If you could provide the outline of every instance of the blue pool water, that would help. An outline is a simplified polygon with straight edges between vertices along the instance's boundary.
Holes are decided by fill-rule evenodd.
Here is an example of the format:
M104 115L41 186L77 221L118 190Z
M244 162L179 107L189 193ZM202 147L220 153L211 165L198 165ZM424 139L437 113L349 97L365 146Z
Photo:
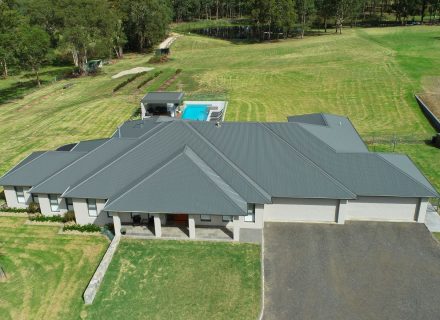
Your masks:
M184 119L189 120L206 121L208 117L209 110L208 105L202 105L196 104L198 105L186 105L186 106L183 113L181 118Z

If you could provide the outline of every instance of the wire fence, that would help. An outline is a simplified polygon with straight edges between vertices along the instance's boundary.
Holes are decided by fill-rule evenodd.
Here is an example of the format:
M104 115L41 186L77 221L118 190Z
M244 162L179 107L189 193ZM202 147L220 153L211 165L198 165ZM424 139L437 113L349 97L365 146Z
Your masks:
M384 149L394 152L399 144L430 144L433 138L425 135L420 135L416 134L412 135L398 135L395 134L391 135L370 135L362 137L364 141L371 150L375 151L376 147L381 150Z

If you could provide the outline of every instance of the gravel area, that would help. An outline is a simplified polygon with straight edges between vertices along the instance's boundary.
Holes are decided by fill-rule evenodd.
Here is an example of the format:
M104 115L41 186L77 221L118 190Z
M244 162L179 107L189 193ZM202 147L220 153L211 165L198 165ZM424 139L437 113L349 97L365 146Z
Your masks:
M285 223L266 223L264 231L265 304L264 319L336 319L340 320L387 319L405 320L414 319L440 319L440 245L431 235L424 224L407 223L348 222L344 225Z

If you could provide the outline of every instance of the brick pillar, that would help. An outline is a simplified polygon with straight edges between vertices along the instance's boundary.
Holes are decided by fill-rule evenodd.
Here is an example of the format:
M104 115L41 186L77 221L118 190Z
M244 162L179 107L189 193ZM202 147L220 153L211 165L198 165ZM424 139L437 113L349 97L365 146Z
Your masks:
M234 216L233 221L233 240L235 241L239 241L240 227L240 217L238 216Z
M195 220L193 216L189 215L188 218L189 236L190 239L194 239L196 238L195 227Z
M339 224L345 224L346 214L346 212L348 204L348 200L340 200L339 203L337 215L337 221L335 221Z
M422 223L426 222L425 221L426 214L427 210L428 200L427 198L420 198L418 207L418 211L416 214L416 218L417 222Z

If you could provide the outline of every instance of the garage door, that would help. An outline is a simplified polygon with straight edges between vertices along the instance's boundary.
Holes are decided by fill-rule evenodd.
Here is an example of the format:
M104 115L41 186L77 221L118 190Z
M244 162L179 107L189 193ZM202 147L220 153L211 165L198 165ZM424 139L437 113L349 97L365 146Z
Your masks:
M273 198L273 204L264 204L264 221L279 222L335 222L336 218L337 207L338 201L329 199L302 199L280 198Z
M355 220L370 220L393 221L414 221L419 199L417 198L407 198L385 197L360 197L356 200L349 200L347 208L346 219Z

